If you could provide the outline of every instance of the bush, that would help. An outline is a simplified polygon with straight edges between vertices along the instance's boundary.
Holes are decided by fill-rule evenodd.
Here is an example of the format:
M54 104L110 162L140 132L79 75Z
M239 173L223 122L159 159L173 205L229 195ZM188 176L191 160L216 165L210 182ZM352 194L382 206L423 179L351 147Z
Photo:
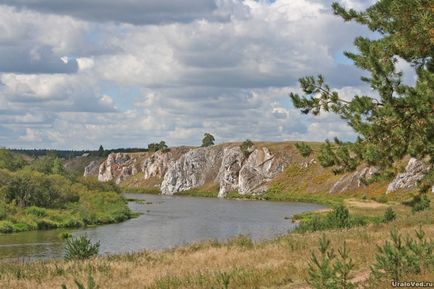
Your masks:
M306 220L302 220L296 231L301 232L311 232L332 229L339 229L348 228L365 225L368 223L369 219L368 217L358 216L350 216L348 209L344 205L339 205L330 212L324 216L314 216Z
M433 252L434 248L434 242L431 240L426 240L424 231L420 228L416 232L416 239L407 236L405 239L395 231L391 231L391 241L386 241L384 245L378 248L378 252L376 255L376 262L371 268L373 274L374 280L380 280L385 278L389 279L390 278L396 281L402 280L403 277L408 274L422 274L427 272L431 272L434 268L434 256Z
M318 256L312 252L311 260L308 266L308 276L307 281L309 285L316 289L352 289L356 287L350 280L350 273L354 266L353 262L349 255L349 252L345 242L342 248L338 250L338 254L335 254L334 250L330 248L330 241L323 235L319 242L319 247L320 255Z
M65 254L64 258L66 261L75 260L81 260L88 259L97 255L99 251L100 244L99 240L97 243L93 244L89 238L85 234L77 238L70 238L66 239Z
M202 141L202 147L206 147L214 145L215 138L214 137L214 136L209 133L205 133L203 138Z
M169 150L168 146L167 146L165 141L161 141L158 143L152 143L148 144L148 151L153 152L160 151L164 152L168 152Z
M423 193L423 194L415 196L413 200L412 207L412 211L413 213L425 210L429 208L430 206L430 201L425 193Z
M389 206L386 210L383 218L385 223L390 222L396 219L396 214L394 210L390 207Z
M66 203L72 202L76 202L80 199L77 194L71 191L71 182L67 179L61 176L55 175L51 175L47 176L37 172L21 171L13 175L4 189L6 202L11 202L15 201L20 207L27 207L34 206L47 208L64 207Z
M0 148L0 168L3 168L11 171L15 171L24 167L25 163L24 159L20 156L9 151L9 150L2 148Z
M303 157L308 157L310 156L312 152L312 148L308 145L302 142L303 143L296 143L295 145L299 152Z
M61 161L57 156L55 153L50 153L45 156L41 158L35 160L30 164L31 169L40 172L44 174L55 174L64 175L65 173L64 167Z
M247 157L249 156L252 151L253 143L250 139L246 139L240 146L240 149L244 156Z
M27 214L34 215L34 216L43 217L47 216L47 211L46 209L33 206L26 209Z

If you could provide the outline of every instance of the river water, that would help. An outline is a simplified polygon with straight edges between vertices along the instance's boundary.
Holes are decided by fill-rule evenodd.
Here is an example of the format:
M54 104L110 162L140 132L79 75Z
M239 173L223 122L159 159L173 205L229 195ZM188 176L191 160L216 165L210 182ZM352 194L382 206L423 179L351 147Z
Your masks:
M112 254L148 250L157 250L171 248L179 245L211 239L224 240L239 235L246 235L257 241L268 239L284 234L294 229L295 225L287 218L299 213L324 208L315 204L280 202L227 200L223 199L134 194L125 194L126 198L142 200L128 203L133 212L142 213L139 217L121 223L92 227L76 230L67 230L75 236L86 234L94 241L101 241L100 254ZM66 230L47 230L8 234L0 234L0 261L29 261L41 259L62 258L63 254L64 243L58 235Z

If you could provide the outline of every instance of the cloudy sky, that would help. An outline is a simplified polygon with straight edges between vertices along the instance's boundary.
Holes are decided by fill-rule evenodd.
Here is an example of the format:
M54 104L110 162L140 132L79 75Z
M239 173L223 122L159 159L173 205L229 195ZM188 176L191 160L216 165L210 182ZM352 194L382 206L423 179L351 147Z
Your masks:
M370 35L367 30L356 24L346 23L332 14L329 0L126 0L0 0L0 146L21 148L93 149L102 144L105 148L124 147L144 147L149 143L164 139L170 145L199 144L205 131L214 134L218 142L247 139L258 140L322 140L336 136L346 139L354 137L351 130L333 114L314 117L302 115L292 107L288 92L298 91L297 78L312 74L324 74L329 83L344 95L371 93L359 79L361 72L342 56L343 50L351 50L353 39L360 35ZM340 0L347 7L362 9L368 4L366 0Z

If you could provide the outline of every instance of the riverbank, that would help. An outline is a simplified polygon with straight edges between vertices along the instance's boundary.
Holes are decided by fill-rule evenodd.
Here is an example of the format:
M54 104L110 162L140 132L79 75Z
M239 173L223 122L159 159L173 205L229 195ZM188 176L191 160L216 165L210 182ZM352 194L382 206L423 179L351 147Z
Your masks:
M95 225L117 223L130 219L132 215L125 200L116 186L109 183L100 183L95 180L82 178L72 180L60 175L46 175L41 173L24 171L12 172L3 171L6 181L4 186L0 186L0 233L8 233L61 228L77 228ZM30 201L26 200L31 198L25 196L28 192L36 196ZM30 205L23 205L23 201L28 201Z
M59 288L63 283L69 288L76 288L74 279L86 285L90 273L96 284L102 288L142 288L151 289L174 288L204 289L215 288L272 288L276 289L307 288L305 279L312 250L318 252L318 241L323 234L331 241L331 246L336 250L346 242L354 265L350 278L361 283L366 282L370 271L369 266L373 264L378 245L382 245L389 237L390 232L394 227L402 234L414 234L421 224L427 238L434 238L434 213L432 209L413 214L409 207L396 203L385 205L369 201L347 200L346 204L352 213L363 211L366 215L377 216L383 215L387 207L391 206L397 214L397 219L389 223L376 224L348 229L306 233L292 233L269 241L256 244L247 238L241 237L224 242L208 241L161 252L145 252L105 257L98 257L90 261L78 262L53 261L28 264L0 264L0 286L13 289L24 288ZM434 281L434 272L425 272L420 275L408 276L409 280L417 280ZM390 288L390 283L385 281L371 288Z

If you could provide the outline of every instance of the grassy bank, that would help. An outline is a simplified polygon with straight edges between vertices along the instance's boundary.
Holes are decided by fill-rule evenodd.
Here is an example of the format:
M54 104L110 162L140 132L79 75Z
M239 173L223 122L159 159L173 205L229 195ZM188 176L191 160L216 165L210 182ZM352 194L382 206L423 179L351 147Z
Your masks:
M347 200L346 204L352 214L361 210L370 216L382 216L389 205L397 212L397 219L389 223L371 224L366 226L320 232L292 233L274 240L256 244L246 237L240 237L221 243L213 241L204 242L161 252L145 252L106 257L98 257L89 261L79 262L52 261L29 264L0 264L0 288L60 288L63 283L69 288L77 288L74 280L86 284L90 273L96 284L103 288L140 288L151 289L174 288L204 289L215 288L272 288L276 289L307 288L306 279L312 251L318 252L318 241L323 234L331 241L331 246L336 250L343 245L344 239L349 249L354 265L350 278L356 282L365 283L368 288L391 288L387 279L376 285L369 285L367 281L370 274L369 266L374 263L378 245L382 245L389 237L392 228L399 228L400 233L414 235L415 230L422 225L427 237L434 238L434 213L432 209L413 214L408 207L398 204L383 205L371 201ZM434 281L434 272L423 272L418 275L408 276L409 280Z
M87 179L79 179L74 182L60 175L52 175L48 176L35 172L16 172L7 174L10 182L16 181L21 187L27 183L36 191L40 191L42 195L38 195L38 202L29 202L29 205L23 205L22 199L14 195L10 196L11 192L16 192L7 186L3 187L3 197L0 201L0 233L7 233L34 230L62 228L70 228L101 224L120 222L131 218L131 213L125 201L120 193L116 188L110 184L101 184L95 180ZM47 200L47 206L42 203L45 197ZM17 198L9 201L12 197Z
M49 154L43 157L35 158L24 157L4 149L0 149L0 233L7 233L34 230L38 230L58 228L70 228L109 223L120 222L130 218L131 214L118 186L111 182L101 183L92 178L83 178L78 170L82 169L85 163L82 157L68 162L68 166L54 154ZM91 160L99 159L96 157Z

